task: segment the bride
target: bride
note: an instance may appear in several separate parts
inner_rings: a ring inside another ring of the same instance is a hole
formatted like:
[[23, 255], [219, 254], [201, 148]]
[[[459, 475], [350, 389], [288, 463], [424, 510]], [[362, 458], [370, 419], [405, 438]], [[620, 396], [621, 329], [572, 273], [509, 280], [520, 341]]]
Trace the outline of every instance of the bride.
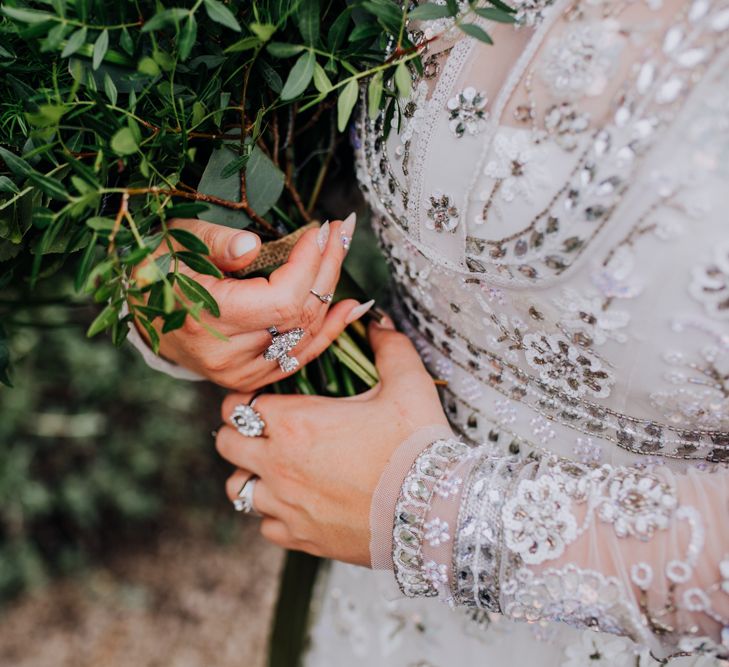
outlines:
[[[729, 475], [723, 465], [729, 457], [729, 8], [728, 0], [516, 0], [518, 25], [488, 25], [496, 46], [487, 46], [439, 20], [411, 26], [433, 40], [400, 125], [387, 135], [383, 119], [360, 119], [356, 142], [359, 179], [374, 212], [376, 230], [392, 269], [399, 334], [388, 317], [369, 327], [381, 383], [367, 394], [349, 399], [253, 394], [253, 390], [305, 363], [371, 305], [345, 301], [326, 311], [355, 222], [350, 218], [305, 235], [271, 282], [257, 279], [226, 287], [221, 327], [234, 335], [234, 351], [188, 329], [167, 337], [162, 351], [181, 375], [183, 366], [241, 391], [226, 398], [216, 447], [237, 469], [227, 483], [228, 494], [240, 509], [261, 515], [262, 535], [280, 545], [337, 560], [319, 584], [307, 666], [593, 665], [720, 664], [729, 654]], [[242, 233], [186, 220], [231, 262], [245, 264], [255, 255], [256, 241]], [[431, 377], [444, 381], [439, 395]]]

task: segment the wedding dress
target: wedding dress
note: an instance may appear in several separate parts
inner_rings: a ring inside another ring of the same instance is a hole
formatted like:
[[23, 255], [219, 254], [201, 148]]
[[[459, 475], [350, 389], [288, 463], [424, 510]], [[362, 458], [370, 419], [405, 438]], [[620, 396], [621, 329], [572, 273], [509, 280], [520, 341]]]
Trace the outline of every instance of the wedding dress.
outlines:
[[392, 268], [400, 325], [412, 337], [433, 375], [445, 381], [442, 400], [456, 434], [421, 433], [400, 448], [382, 479], [373, 511], [373, 563], [375, 571], [334, 563], [318, 584], [307, 667], [373, 666], [382, 667], [655, 665], [665, 655], [671, 665], [720, 665], [729, 645], [729, 558], [725, 552], [729, 498], [724, 463], [729, 460], [729, 8], [728, 0], [516, 0], [518, 27], [478, 21], [494, 38], [494, 47], [467, 36], [444, 19], [412, 27], [428, 37], [446, 31], [446, 36], [432, 42], [401, 117], [368, 119], [364, 109], [355, 138], [359, 179], [374, 211], [376, 230]]

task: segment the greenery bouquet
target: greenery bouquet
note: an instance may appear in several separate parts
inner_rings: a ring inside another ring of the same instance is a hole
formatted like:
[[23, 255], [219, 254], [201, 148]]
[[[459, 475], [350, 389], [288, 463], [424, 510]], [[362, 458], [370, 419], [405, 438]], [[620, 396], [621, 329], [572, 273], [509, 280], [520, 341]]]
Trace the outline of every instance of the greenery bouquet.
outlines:
[[[405, 29], [409, 20], [447, 19], [472, 36], [488, 42], [490, 37], [471, 19], [475, 16], [512, 21], [511, 10], [499, 0], [488, 2], [441, 0], [421, 5], [385, 0], [255, 0], [251, 1], [189, 0], [168, 7], [155, 0], [33, 0], [4, 0], [0, 6], [0, 286], [9, 298], [2, 300], [3, 318], [11, 327], [13, 307], [27, 307], [38, 284], [69, 276], [67, 295], [88, 294], [103, 307], [88, 329], [89, 337], [109, 329], [116, 345], [124, 341], [132, 321], [146, 330], [154, 348], [159, 346], [159, 334], [181, 327], [187, 317], [199, 318], [203, 308], [216, 316], [219, 307], [205, 287], [179, 270], [185, 264], [201, 274], [222, 275], [209, 260], [206, 245], [187, 231], [167, 227], [171, 217], [195, 217], [257, 232], [266, 241], [276, 241], [318, 218], [322, 193], [333, 177], [331, 168], [361, 90], [370, 116], [385, 112], [388, 127], [397, 126], [411, 85], [411, 73], [422, 68], [420, 55], [433, 38]], [[344, 366], [339, 376], [329, 367], [320, 386], [312, 387], [304, 372], [297, 379], [299, 390], [353, 393], [357, 382], [374, 383], [375, 371], [346, 333], [322, 362]], [[8, 349], [0, 332], [0, 380], [8, 384]], [[166, 251], [153, 262], [143, 261], [161, 246]]]

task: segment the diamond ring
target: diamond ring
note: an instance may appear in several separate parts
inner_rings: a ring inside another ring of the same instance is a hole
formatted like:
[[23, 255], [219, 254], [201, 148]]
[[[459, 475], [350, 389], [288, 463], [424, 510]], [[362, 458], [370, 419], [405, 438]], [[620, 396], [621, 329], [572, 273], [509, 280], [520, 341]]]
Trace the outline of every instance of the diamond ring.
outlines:
[[253, 502], [253, 498], [255, 485], [259, 478], [254, 475], [247, 479], [241, 488], [235, 500], [233, 501], [234, 509], [239, 512], [256, 516], [260, 516], [260, 513], [256, 511]]
[[249, 404], [240, 404], [235, 406], [231, 415], [230, 420], [240, 434], [246, 437], [258, 437], [262, 436], [266, 425], [260, 413], [254, 409], [253, 404], [255, 399]]
[[276, 327], [270, 327], [266, 330], [272, 335], [272, 341], [263, 354], [264, 359], [268, 361], [276, 360], [280, 366], [281, 370], [288, 373], [296, 370], [299, 366], [298, 360], [293, 356], [289, 356], [289, 352], [298, 344], [303, 337], [305, 332], [300, 328], [295, 328], [281, 334]]
[[327, 304], [331, 303], [333, 297], [333, 293], [321, 294], [314, 289], [310, 289], [310, 293], [317, 297], [322, 303]]

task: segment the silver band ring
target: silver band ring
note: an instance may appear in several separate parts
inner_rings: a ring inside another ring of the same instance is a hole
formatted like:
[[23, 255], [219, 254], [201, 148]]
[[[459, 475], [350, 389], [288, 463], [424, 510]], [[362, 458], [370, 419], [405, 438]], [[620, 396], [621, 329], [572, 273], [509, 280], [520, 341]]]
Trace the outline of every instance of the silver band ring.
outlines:
[[255, 516], [260, 516], [260, 513], [255, 510], [253, 500], [255, 485], [259, 478], [253, 474], [242, 486], [233, 503], [235, 511], [236, 511]]
[[247, 404], [239, 404], [235, 406], [229, 420], [240, 434], [245, 437], [259, 437], [263, 435], [266, 425], [265, 421], [262, 416], [253, 406], [255, 401], [258, 396], [256, 396]]
[[310, 289], [310, 293], [317, 297], [322, 303], [327, 304], [331, 303], [334, 295], [333, 293], [321, 294], [314, 289]]

